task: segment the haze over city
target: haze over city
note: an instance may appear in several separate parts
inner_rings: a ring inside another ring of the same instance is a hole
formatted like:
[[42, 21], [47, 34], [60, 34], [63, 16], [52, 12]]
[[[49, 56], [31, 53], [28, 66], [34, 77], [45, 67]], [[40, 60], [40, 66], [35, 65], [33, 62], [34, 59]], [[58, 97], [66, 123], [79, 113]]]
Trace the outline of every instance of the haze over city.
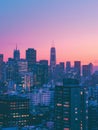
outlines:
[[18, 48], [21, 52], [21, 57], [25, 57], [25, 50], [28, 48], [35, 48], [37, 51], [37, 60], [44, 59], [49, 59], [50, 55], [50, 49], [52, 44], [52, 40], [54, 40], [55, 48], [56, 46], [57, 58], [57, 62], [64, 61], [64, 62], [69, 60], [69, 61], [73, 62], [75, 60], [81, 60], [81, 62], [86, 64], [87, 63], [91, 62], [95, 65], [98, 65], [98, 17], [97, 19], [98, 13], [98, 2], [97, 0], [91, 1], [93, 0], [84, 0], [80, 1], [76, 0], [72, 1], [66, 0], [28, 0], [30, 1], [24, 0], [0, 0], [0, 53], [4, 54], [4, 58], [6, 61], [8, 57], [12, 57], [13, 51], [15, 48], [17, 43], [18, 47]]

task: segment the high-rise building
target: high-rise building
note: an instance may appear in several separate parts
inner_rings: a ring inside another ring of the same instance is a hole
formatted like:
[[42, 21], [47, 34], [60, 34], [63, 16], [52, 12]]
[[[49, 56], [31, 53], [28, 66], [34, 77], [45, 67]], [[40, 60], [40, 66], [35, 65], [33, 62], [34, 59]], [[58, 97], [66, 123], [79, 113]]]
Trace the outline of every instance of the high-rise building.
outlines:
[[81, 73], [81, 61], [74, 61], [74, 70], [76, 71], [77, 75], [77, 79], [80, 79]]
[[48, 81], [48, 66], [44, 64], [40, 63], [36, 63], [33, 67], [34, 79], [34, 85], [41, 87], [42, 87], [42, 85], [47, 83]]
[[52, 75], [53, 79], [55, 83], [58, 82], [62, 82], [64, 77], [65, 77], [64, 67], [64, 63], [62, 62], [58, 63], [60, 64], [56, 64], [54, 72]]
[[67, 74], [70, 70], [71, 69], [71, 65], [70, 61], [67, 61], [66, 64], [66, 72]]
[[40, 60], [39, 62], [43, 68], [44, 76], [43, 75], [44, 84], [48, 82], [48, 77], [49, 79], [48, 74], [48, 60]]
[[97, 100], [93, 97], [89, 97], [88, 111], [88, 130], [98, 130], [98, 105]]
[[4, 63], [3, 58], [3, 54], [0, 54], [0, 80], [1, 82], [4, 81]]
[[91, 76], [93, 71], [93, 67], [92, 63], [91, 63], [87, 65], [83, 65], [82, 68], [82, 73], [83, 77], [90, 77]]
[[26, 85], [25, 80], [26, 75], [28, 71], [28, 62], [24, 59], [20, 59], [17, 63], [18, 69], [18, 73], [20, 77], [21, 82], [20, 83], [24, 88], [28, 87], [24, 85]]
[[18, 66], [18, 70], [20, 74], [23, 73], [27, 73], [28, 69], [28, 64], [26, 60], [24, 59], [22, 59], [17, 62]]
[[2, 95], [4, 96], [0, 96], [0, 126], [6, 127], [21, 126], [19, 127], [26, 126], [27, 126], [29, 122], [29, 99], [27, 97], [15, 95]]
[[7, 82], [12, 81], [14, 81], [16, 83], [20, 82], [20, 79], [18, 71], [18, 66], [17, 61], [13, 60], [15, 59], [9, 58], [7, 64], [6, 62], [5, 71], [5, 79]]
[[82, 124], [83, 126], [83, 122], [80, 120], [82, 119], [81, 116], [82, 115], [81, 112], [81, 93], [80, 93], [81, 91], [78, 80], [72, 79], [64, 79], [64, 81], [62, 85], [57, 85], [55, 88], [55, 130], [84, 130]]
[[40, 60], [39, 62], [40, 64], [48, 66], [48, 60]]
[[32, 71], [33, 70], [33, 66], [36, 62], [36, 50], [32, 48], [28, 48], [28, 50], [26, 50], [26, 59], [28, 63], [28, 71]]
[[50, 54], [50, 67], [52, 72], [53, 72], [56, 65], [56, 51], [55, 47], [51, 47]]
[[20, 52], [17, 48], [17, 45], [16, 48], [13, 53], [13, 56], [14, 60], [17, 60], [15, 61], [20, 60]]
[[64, 62], [60, 62], [60, 66], [63, 71], [65, 70], [65, 66]]
[[57, 85], [55, 88], [54, 100], [55, 98], [54, 102], [55, 106], [54, 104], [55, 110], [55, 120], [54, 118], [55, 126], [55, 130], [63, 130], [63, 85]]
[[0, 63], [4, 62], [3, 61], [3, 54], [0, 54]]

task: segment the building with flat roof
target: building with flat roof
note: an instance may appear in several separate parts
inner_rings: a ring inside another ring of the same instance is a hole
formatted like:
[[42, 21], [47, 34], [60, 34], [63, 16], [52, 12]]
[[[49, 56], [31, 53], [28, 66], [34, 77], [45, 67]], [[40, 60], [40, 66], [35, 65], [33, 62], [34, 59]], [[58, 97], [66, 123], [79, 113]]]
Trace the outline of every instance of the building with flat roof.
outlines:
[[0, 96], [0, 126], [3, 127], [12, 127], [16, 126], [21, 127], [28, 125], [29, 119], [29, 99], [27, 97], [15, 95], [4, 95]]

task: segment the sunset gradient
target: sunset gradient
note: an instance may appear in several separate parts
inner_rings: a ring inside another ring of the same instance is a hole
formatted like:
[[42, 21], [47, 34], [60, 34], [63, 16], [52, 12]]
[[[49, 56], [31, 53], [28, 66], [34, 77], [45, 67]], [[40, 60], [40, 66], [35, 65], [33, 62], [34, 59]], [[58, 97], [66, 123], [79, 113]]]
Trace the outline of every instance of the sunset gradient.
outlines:
[[79, 60], [84, 64], [91, 62], [95, 65], [98, 65], [98, 0], [43, 0], [0, 0], [0, 53], [4, 54], [4, 58], [6, 61], [8, 57], [12, 57], [16, 44], [18, 45], [18, 49], [19, 49], [21, 53], [21, 57], [24, 58], [25, 56], [25, 50], [29, 48], [33, 48], [37, 50], [37, 60], [44, 59], [50, 59], [50, 49], [52, 44], [52, 40], [54, 40], [55, 44], [56, 52], [57, 56], [57, 62], [64, 61], [64, 62], [69, 61], [73, 62], [75, 60]]

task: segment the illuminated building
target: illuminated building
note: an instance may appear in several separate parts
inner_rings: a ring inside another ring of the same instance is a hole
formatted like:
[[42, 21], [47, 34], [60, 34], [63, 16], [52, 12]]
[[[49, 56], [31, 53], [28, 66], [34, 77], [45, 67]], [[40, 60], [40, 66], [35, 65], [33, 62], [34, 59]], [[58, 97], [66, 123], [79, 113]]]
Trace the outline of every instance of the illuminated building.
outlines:
[[59, 85], [58, 84], [55, 88], [55, 121], [54, 119], [55, 123], [55, 130], [84, 130], [82, 125], [83, 125], [81, 121], [82, 117], [81, 119], [81, 95], [80, 90], [81, 90], [79, 85], [78, 80], [72, 79], [64, 79], [63, 84]]
[[89, 101], [88, 110], [88, 130], [98, 130], [98, 105], [97, 100], [93, 97], [89, 97]]
[[28, 70], [28, 64], [26, 60], [24, 59], [22, 59], [18, 61], [18, 72], [21, 74], [26, 73]]
[[0, 126], [3, 127], [9, 127], [18, 126], [20, 127], [28, 125], [29, 117], [29, 100], [28, 98], [16, 95], [2, 95], [4, 96], [0, 96]]

